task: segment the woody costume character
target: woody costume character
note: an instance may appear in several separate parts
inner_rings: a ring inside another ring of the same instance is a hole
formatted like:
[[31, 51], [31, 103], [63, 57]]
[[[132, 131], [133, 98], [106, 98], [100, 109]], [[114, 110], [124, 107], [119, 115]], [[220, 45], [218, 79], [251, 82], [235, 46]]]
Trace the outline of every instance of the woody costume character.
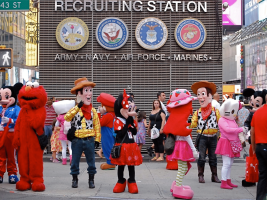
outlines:
[[92, 107], [92, 102], [91, 104], [92, 96], [92, 89], [96, 84], [87, 80], [87, 78], [79, 78], [74, 82], [75, 86], [71, 90], [71, 94], [76, 94], [77, 98], [78, 105], [69, 110], [64, 117], [67, 122], [71, 122], [71, 128], [68, 133], [74, 132], [74, 137], [72, 140], [72, 152], [71, 175], [73, 176], [72, 185], [73, 189], [78, 187], [79, 162], [83, 151], [84, 152], [88, 166], [87, 170], [89, 175], [89, 188], [95, 188], [94, 181], [94, 175], [96, 174], [95, 159], [95, 154], [94, 149], [99, 147], [99, 143], [101, 138], [100, 125], [99, 118], [96, 109]]
[[[214, 83], [206, 81], [200, 81], [194, 83], [191, 87], [192, 91], [196, 94], [200, 104], [201, 108], [194, 112], [191, 122], [190, 128], [197, 128], [197, 134], [202, 134], [199, 141], [199, 145], [197, 148], [199, 151], [199, 158], [197, 162], [198, 167], [198, 171], [199, 183], [205, 183], [204, 176], [204, 170], [206, 159], [206, 150], [208, 149], [209, 164], [212, 173], [211, 180], [212, 182], [221, 183], [217, 176], [217, 158], [215, 153], [217, 142], [218, 122], [220, 118], [220, 114], [218, 109], [214, 108], [211, 103], [212, 99], [212, 95], [216, 93], [216, 86]], [[203, 127], [206, 122], [204, 129]]]
[[[132, 98], [127, 94], [124, 89], [124, 93], [119, 95], [114, 105], [114, 109], [116, 117], [114, 124], [114, 130], [117, 134], [115, 142], [115, 145], [119, 145], [122, 143], [120, 154], [119, 158], [111, 158], [111, 163], [118, 166], [118, 181], [115, 186], [113, 190], [114, 193], [120, 193], [125, 191], [126, 183], [128, 183], [128, 191], [131, 193], [138, 193], [138, 189], [135, 178], [135, 166], [142, 164], [142, 156], [140, 152], [139, 148], [135, 142], [133, 135], [136, 135], [137, 131], [136, 126], [137, 128], [137, 122], [132, 117], [137, 115], [134, 109], [134, 103]], [[124, 177], [124, 171], [125, 165], [128, 165], [129, 177], [127, 181]]]

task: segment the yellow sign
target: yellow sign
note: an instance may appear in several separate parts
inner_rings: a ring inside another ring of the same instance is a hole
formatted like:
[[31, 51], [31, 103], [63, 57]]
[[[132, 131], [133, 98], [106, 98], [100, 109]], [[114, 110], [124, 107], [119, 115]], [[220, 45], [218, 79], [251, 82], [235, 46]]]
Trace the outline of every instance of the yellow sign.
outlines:
[[57, 27], [56, 34], [56, 38], [60, 46], [68, 50], [77, 50], [81, 48], [87, 43], [89, 36], [89, 31], [87, 25], [81, 19], [74, 17], [69, 17], [60, 22], [60, 23]]

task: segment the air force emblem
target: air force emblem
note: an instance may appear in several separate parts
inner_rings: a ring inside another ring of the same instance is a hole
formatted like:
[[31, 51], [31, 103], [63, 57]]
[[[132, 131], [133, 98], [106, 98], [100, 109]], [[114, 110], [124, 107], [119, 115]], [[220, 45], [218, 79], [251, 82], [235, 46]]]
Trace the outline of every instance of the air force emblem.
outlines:
[[155, 50], [160, 48], [164, 45], [167, 40], [168, 36], [168, 31], [166, 26], [164, 22], [157, 18], [151, 17], [144, 19], [140, 21], [136, 28], [135, 35], [136, 39], [140, 46], [141, 46], [146, 49], [151, 50]]

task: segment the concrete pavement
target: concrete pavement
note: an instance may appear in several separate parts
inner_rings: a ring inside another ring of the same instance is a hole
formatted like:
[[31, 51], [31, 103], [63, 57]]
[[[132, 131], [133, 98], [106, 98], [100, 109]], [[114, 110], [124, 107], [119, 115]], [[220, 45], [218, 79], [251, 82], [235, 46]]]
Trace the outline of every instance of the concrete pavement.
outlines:
[[[7, 174], [4, 178], [4, 182], [0, 186], [0, 199], [6, 197], [14, 199], [18, 196], [30, 199], [61, 199], [65, 198], [76, 199], [156, 199], [175, 199], [171, 196], [170, 189], [171, 183], [175, 179], [177, 172], [176, 170], [165, 170], [166, 162], [150, 162], [148, 157], [146, 155], [143, 164], [136, 167], [136, 179], [139, 190], [139, 194], [129, 194], [127, 187], [125, 192], [119, 194], [115, 194], [112, 192], [117, 180], [117, 170], [110, 170], [104, 171], [100, 169], [101, 160], [97, 159], [96, 165], [97, 169], [97, 173], [95, 176], [95, 181], [96, 189], [88, 189], [88, 181], [87, 166], [86, 162], [80, 162], [79, 188], [75, 189], [71, 188], [71, 182], [72, 178], [70, 174], [70, 166], [59, 163], [44, 162], [44, 177], [46, 188], [44, 192], [35, 193], [30, 190], [29, 191], [21, 192], [16, 190], [15, 185], [7, 184]], [[210, 182], [211, 174], [208, 164], [206, 164], [205, 175], [206, 184], [202, 184], [198, 183], [196, 163], [192, 163], [192, 167], [188, 174], [184, 178], [183, 184], [191, 186], [195, 194], [193, 199], [197, 200], [204, 199], [212, 200], [249, 199], [256, 199], [256, 187], [245, 188], [241, 186], [241, 182], [245, 174], [245, 163], [243, 158], [238, 158], [234, 163], [232, 169], [232, 182], [239, 187], [232, 190], [224, 190], [220, 188], [220, 184]], [[222, 164], [219, 158], [218, 169], [218, 173], [220, 178]], [[128, 178], [128, 170], [126, 166], [124, 174], [125, 174], [125, 178]]]

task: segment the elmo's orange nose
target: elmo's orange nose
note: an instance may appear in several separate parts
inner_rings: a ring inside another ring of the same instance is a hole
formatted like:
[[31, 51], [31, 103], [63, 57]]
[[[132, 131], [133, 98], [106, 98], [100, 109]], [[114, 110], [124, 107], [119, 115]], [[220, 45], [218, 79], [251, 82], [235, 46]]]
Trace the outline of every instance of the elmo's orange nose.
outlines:
[[32, 89], [31, 86], [26, 86], [25, 89], [25, 91], [30, 91]]

